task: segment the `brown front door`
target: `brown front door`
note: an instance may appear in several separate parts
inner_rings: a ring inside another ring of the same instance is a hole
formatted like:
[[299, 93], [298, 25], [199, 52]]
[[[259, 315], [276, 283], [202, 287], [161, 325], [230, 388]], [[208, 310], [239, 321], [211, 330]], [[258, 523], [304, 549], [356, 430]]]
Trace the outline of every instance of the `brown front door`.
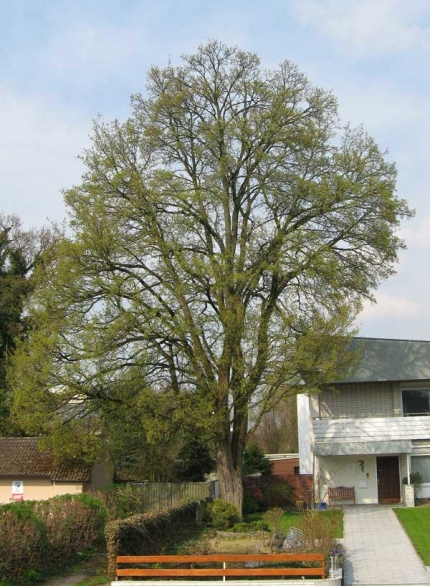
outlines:
[[390, 456], [388, 457], [377, 457], [377, 469], [378, 491], [378, 500], [380, 504], [398, 503], [400, 500], [400, 489], [399, 466], [398, 456]]

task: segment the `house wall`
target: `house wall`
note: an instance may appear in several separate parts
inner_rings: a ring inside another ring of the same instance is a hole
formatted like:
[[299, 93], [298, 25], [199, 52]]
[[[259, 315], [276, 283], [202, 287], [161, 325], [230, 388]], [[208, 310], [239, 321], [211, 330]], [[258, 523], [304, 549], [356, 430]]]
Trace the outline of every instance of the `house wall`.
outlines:
[[319, 417], [326, 418], [354, 418], [377, 417], [390, 417], [400, 414], [399, 405], [400, 392], [397, 385], [389, 382], [383, 382], [379, 383], [372, 383], [346, 384], [338, 385], [337, 390], [329, 389], [324, 390], [319, 397]]
[[299, 467], [299, 457], [295, 458], [286, 458], [276, 459], [270, 458], [270, 462], [272, 469], [272, 473], [275, 475], [290, 475], [295, 473], [295, 468]]
[[53, 496], [57, 496], [65, 494], [77, 494], [81, 493], [85, 491], [85, 484], [81, 483], [54, 482], [53, 483]]
[[[319, 469], [314, 478], [315, 487], [319, 487], [321, 500], [328, 503], [328, 487], [344, 486], [348, 487], [355, 486], [356, 504], [378, 504], [378, 495], [376, 461], [376, 456], [360, 456], [318, 457]], [[351, 501], [345, 501], [345, 504], [352, 504]], [[335, 501], [340, 505], [343, 501]]]
[[48, 479], [17, 478], [0, 479], [0, 504], [6, 504], [12, 502], [12, 480], [21, 480], [23, 483], [23, 492], [24, 500], [45, 500], [61, 494], [75, 494], [83, 492], [83, 483], [53, 483]]
[[299, 448], [300, 470], [300, 474], [313, 474], [313, 456], [311, 450], [311, 445], [313, 444], [312, 433], [311, 406], [312, 397], [304, 394], [298, 394], [297, 399], [298, 427], [298, 442]]

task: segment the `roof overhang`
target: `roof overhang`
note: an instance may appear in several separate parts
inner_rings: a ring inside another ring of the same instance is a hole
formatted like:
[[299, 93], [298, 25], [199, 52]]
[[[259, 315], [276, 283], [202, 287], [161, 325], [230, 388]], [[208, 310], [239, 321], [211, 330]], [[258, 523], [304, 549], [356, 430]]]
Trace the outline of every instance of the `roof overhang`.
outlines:
[[316, 455], [323, 456], [374, 455], [399, 454], [412, 452], [412, 440], [386, 440], [388, 441], [360, 442], [324, 443], [316, 444], [313, 450]]

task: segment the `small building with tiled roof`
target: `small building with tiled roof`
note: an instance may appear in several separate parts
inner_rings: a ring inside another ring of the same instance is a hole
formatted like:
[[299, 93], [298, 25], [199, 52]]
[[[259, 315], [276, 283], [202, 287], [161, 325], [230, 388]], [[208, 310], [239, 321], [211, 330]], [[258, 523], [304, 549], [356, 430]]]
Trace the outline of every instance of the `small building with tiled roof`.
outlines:
[[40, 449], [40, 438], [11, 438], [5, 437], [0, 439], [0, 504], [6, 503], [17, 500], [44, 500], [61, 494], [75, 494], [83, 492], [90, 492], [108, 484], [111, 480], [103, 466], [97, 464], [93, 465], [82, 462], [56, 462], [50, 449]]

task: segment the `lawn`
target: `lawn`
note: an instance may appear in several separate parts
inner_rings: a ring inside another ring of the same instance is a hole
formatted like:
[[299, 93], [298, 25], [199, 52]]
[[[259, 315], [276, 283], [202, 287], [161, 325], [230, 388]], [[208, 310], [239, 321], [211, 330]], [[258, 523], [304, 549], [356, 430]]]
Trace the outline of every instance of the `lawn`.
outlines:
[[416, 507], [414, 508], [399, 508], [394, 510], [398, 518], [412, 542], [417, 552], [420, 556], [426, 566], [430, 566], [430, 507]]

